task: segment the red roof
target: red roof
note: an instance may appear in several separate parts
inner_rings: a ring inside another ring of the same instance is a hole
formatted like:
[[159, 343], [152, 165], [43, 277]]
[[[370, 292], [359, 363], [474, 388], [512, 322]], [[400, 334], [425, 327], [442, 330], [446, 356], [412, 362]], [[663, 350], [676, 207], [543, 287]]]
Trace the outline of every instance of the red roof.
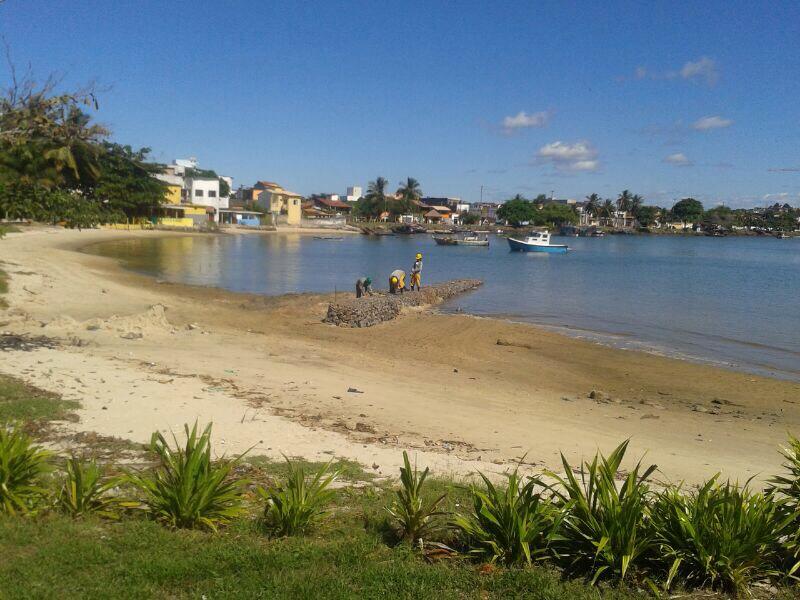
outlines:
[[352, 207], [346, 203], [341, 201], [328, 199], [327, 198], [323, 198], [318, 200], [318, 202], [324, 205], [329, 207], [336, 208], [350, 209]]

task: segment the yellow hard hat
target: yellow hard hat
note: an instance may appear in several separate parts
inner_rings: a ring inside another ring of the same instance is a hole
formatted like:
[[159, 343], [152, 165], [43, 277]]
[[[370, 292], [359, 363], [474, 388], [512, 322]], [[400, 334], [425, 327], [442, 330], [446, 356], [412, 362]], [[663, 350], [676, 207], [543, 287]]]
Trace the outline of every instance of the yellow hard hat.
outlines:
[[422, 255], [421, 253], [417, 253], [416, 255], [416, 259], [418, 260], [422, 259]]
[[394, 283], [398, 283], [398, 278], [394, 276], [393, 275], [390, 279], [391, 282]]

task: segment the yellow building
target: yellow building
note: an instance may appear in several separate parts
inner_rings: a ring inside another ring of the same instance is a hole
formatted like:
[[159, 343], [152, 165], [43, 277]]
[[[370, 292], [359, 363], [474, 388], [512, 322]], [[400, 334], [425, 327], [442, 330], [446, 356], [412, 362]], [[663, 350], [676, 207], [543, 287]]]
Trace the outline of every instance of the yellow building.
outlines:
[[252, 195], [254, 203], [267, 212], [271, 214], [273, 224], [300, 225], [302, 216], [301, 206], [302, 195], [286, 190], [276, 183], [260, 181], [253, 188]]
[[176, 205], [181, 203], [181, 196], [182, 188], [179, 184], [166, 183], [167, 191], [164, 197], [163, 203], [166, 204]]

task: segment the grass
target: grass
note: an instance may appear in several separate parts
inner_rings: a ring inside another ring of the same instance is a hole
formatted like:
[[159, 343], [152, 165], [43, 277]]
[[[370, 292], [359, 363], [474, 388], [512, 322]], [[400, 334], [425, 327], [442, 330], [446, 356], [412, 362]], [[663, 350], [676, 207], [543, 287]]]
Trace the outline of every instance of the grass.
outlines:
[[[8, 276], [6, 272], [2, 269], [0, 269], [0, 295], [5, 295], [8, 291]], [[4, 298], [0, 297], [0, 309], [8, 308], [7, 302]]]
[[38, 389], [12, 377], [0, 375], [0, 423], [14, 421], [29, 424], [58, 420], [71, 420], [75, 418], [72, 412], [81, 405], [74, 401], [64, 400], [55, 394]]
[[607, 598], [617, 600], [644, 598], [645, 594], [621, 589], [591, 589], [579, 582], [564, 582], [556, 572], [544, 568], [487, 570], [468, 562], [449, 561], [428, 565], [406, 546], [388, 547], [379, 536], [361, 527], [362, 507], [355, 505], [348, 526], [331, 524], [311, 537], [265, 538], [252, 522], [241, 522], [217, 535], [187, 530], [171, 531], [149, 521], [128, 520], [112, 524], [92, 518], [78, 521], [55, 515], [39, 519], [0, 519], [0, 586], [7, 598], [52, 598], [77, 597], [130, 598], [168, 597], [173, 598], [331, 598], [425, 598], [434, 596], [452, 598], [522, 597], [558, 600]]

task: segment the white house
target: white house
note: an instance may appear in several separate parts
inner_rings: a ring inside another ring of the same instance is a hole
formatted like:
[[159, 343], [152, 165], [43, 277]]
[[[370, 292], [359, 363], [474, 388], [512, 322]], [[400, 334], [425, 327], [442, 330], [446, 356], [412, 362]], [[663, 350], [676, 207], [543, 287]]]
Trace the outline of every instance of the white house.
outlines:
[[219, 179], [215, 178], [205, 178], [193, 177], [184, 179], [184, 196], [183, 201], [194, 205], [208, 206], [214, 210], [214, 220], [218, 222], [219, 216], [219, 209], [227, 209], [229, 206], [229, 197], [220, 197], [219, 184]]

